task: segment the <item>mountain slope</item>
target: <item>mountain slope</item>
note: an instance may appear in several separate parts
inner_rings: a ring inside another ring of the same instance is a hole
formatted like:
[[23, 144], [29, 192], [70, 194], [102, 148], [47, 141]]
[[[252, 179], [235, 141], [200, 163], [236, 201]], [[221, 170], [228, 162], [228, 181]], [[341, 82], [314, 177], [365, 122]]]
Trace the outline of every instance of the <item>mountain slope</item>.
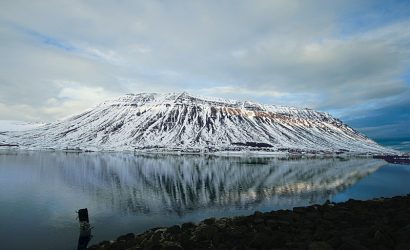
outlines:
[[24, 148], [73, 148], [77, 147], [98, 150], [111, 150], [163, 148], [167, 150], [240, 150], [245, 148], [272, 151], [289, 151], [300, 150], [313, 152], [324, 151], [330, 152], [341, 151], [348, 151], [356, 153], [380, 153], [388, 150], [328, 114], [308, 109], [280, 106], [263, 105], [257, 103], [199, 97], [190, 95], [186, 93], [158, 94], [148, 94], [144, 93], [126, 95], [103, 103], [78, 115], [73, 116], [63, 120], [48, 124], [32, 130], [20, 132], [10, 132], [6, 134], [10, 143], [15, 143]]

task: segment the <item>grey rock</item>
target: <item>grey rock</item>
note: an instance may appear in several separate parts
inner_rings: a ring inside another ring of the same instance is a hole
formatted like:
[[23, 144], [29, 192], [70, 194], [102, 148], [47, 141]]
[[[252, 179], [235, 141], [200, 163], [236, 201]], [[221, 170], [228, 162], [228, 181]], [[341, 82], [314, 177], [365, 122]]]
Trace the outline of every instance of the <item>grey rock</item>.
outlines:
[[178, 234], [182, 232], [181, 227], [179, 225], [175, 225], [173, 226], [172, 226], [166, 229], [166, 233], [172, 234], [175, 235], [173, 234]]
[[334, 249], [331, 245], [326, 242], [320, 241], [314, 241], [316, 242], [311, 242], [308, 247], [309, 250], [334, 250]]
[[161, 243], [161, 249], [164, 250], [181, 250], [183, 249], [179, 243], [175, 242], [168, 241], [164, 241], [162, 242]]

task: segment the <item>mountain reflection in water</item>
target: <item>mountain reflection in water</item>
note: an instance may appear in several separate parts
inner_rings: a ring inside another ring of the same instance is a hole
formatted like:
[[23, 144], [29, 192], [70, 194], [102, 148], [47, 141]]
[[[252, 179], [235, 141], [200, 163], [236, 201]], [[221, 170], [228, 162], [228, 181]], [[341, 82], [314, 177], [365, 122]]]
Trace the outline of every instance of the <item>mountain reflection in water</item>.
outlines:
[[[321, 202], [332, 194], [337, 193], [386, 164], [379, 160], [354, 158], [350, 159], [325, 159], [283, 160], [272, 158], [254, 158], [199, 156], [185, 155], [181, 156], [169, 155], [140, 155], [109, 153], [71, 154], [55, 153], [43, 154], [29, 153], [24, 155], [28, 157], [42, 170], [34, 172], [41, 178], [54, 179], [69, 187], [81, 187], [81, 192], [90, 199], [120, 213], [156, 213], [164, 211], [182, 214], [186, 211], [209, 207], [218, 208], [233, 206], [244, 209], [267, 199], [286, 207], [299, 204], [303, 200], [312, 203]], [[23, 171], [31, 171], [34, 169], [26, 169]], [[20, 160], [23, 155], [19, 154]]]

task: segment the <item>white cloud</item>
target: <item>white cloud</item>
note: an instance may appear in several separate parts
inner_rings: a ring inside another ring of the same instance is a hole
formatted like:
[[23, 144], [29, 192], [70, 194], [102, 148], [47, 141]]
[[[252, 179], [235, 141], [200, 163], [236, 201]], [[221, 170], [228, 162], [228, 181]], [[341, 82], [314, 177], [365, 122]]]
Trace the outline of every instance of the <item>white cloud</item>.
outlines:
[[46, 104], [42, 107], [40, 109], [44, 115], [51, 117], [57, 118], [63, 116], [69, 116], [76, 113], [76, 112], [85, 110], [106, 100], [115, 97], [115, 94], [108, 92], [102, 87], [93, 87], [83, 86], [80, 84], [73, 82], [60, 81], [59, 83], [62, 87], [56, 98], [50, 98], [46, 100]]
[[33, 121], [37, 121], [39, 117], [38, 116], [38, 110], [29, 105], [21, 104], [11, 104], [13, 105], [2, 103], [0, 101], [0, 114], [1, 120], [14, 120]]
[[116, 95], [107, 91], [101, 87], [88, 87], [74, 82], [64, 81], [60, 81], [56, 84], [62, 87], [60, 91], [55, 97], [47, 98], [42, 104], [35, 107], [29, 105], [21, 104], [7, 105], [3, 103], [0, 103], [0, 117], [4, 120], [15, 120], [38, 121], [50, 121], [69, 116], [78, 112], [83, 111], [108, 99], [115, 97]]

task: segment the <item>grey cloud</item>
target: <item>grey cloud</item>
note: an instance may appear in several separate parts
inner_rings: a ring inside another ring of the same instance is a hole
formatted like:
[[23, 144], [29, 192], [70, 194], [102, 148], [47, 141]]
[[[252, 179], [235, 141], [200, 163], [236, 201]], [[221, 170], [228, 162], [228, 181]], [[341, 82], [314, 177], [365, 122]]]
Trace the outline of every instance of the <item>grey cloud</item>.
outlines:
[[[73, 113], [84, 107], [84, 101], [74, 103], [59, 99], [59, 95], [74, 83], [89, 91], [95, 90], [103, 96], [143, 91], [179, 91], [185, 89], [201, 94], [207, 93], [221, 95], [220, 89], [225, 89], [224, 95], [234, 98], [248, 98], [266, 102], [307, 106], [322, 109], [332, 109], [363, 105], [370, 101], [379, 100], [395, 96], [409, 88], [403, 81], [397, 80], [408, 68], [410, 42], [409, 20], [403, 20], [372, 28], [363, 33], [341, 34], [343, 16], [371, 9], [372, 1], [339, 1], [119, 1], [49, 1], [31, 2], [14, 0], [0, 2], [0, 54], [0, 103], [11, 108], [21, 104], [33, 106], [31, 113], [37, 113], [42, 120], [58, 118], [61, 107], [69, 107]], [[22, 27], [52, 38], [75, 47], [75, 52], [46, 43], [12, 27]], [[4, 111], [0, 111], [0, 118], [10, 116]], [[53, 112], [47, 114], [46, 109], [54, 107]], [[237, 88], [240, 92], [228, 91]], [[95, 101], [101, 99], [94, 96]]]

